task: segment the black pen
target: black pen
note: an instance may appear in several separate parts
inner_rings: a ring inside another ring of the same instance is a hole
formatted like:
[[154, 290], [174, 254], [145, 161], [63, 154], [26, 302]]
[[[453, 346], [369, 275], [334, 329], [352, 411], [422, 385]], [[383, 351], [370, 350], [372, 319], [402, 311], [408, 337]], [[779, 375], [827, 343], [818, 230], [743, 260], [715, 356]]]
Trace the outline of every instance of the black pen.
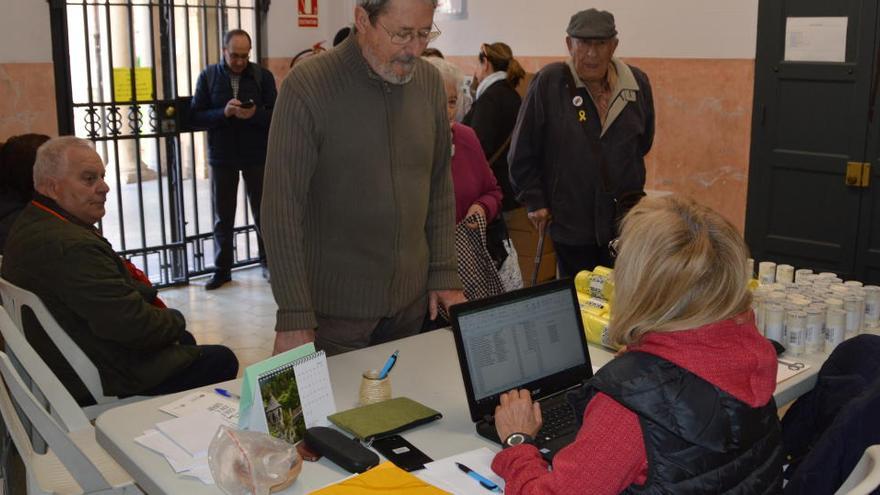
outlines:
[[489, 479], [472, 470], [472, 469], [463, 464], [456, 462], [456, 466], [462, 471], [475, 480], [480, 483], [480, 485], [489, 490], [498, 493], [502, 492], [501, 491], [500, 487]]

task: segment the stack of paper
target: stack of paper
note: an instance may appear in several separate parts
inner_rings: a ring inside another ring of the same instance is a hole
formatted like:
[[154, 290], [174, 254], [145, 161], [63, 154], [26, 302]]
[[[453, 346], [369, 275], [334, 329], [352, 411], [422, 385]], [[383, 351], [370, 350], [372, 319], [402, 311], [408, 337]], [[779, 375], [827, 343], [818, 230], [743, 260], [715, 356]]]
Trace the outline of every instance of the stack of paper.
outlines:
[[490, 467], [496, 453], [485, 447], [479, 449], [452, 456], [426, 464], [425, 469], [412, 473], [423, 480], [433, 485], [456, 495], [486, 495], [492, 493], [458, 468], [455, 463], [461, 463], [493, 482], [503, 491], [505, 484], [503, 479], [497, 476]]
[[210, 444], [220, 426], [225, 425], [231, 428], [237, 428], [238, 418], [238, 402], [209, 391], [201, 391], [190, 394], [159, 409], [178, 418], [157, 423], [155, 429], [146, 430], [143, 436], [135, 438], [136, 442], [164, 456], [175, 472], [182, 475], [195, 477], [207, 484], [214, 483], [208, 464], [207, 453]]

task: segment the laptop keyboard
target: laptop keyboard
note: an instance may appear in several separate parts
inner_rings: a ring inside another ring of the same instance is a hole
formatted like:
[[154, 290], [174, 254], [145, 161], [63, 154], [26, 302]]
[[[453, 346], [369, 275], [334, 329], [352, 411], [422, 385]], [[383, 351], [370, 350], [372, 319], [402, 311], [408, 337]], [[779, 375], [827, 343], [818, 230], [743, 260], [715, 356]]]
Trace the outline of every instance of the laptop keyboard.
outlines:
[[577, 419], [572, 408], [568, 402], [562, 397], [556, 397], [550, 400], [541, 402], [543, 425], [538, 434], [538, 440], [544, 442], [567, 435], [575, 431], [578, 427]]

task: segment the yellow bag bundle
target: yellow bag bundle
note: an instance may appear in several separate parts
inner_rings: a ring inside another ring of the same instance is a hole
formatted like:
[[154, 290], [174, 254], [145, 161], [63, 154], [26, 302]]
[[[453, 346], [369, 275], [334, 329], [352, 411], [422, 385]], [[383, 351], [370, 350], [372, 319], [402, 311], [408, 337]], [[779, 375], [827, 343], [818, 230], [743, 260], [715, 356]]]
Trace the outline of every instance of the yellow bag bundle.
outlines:
[[613, 277], [613, 271], [607, 267], [597, 266], [593, 272], [585, 270], [578, 273], [574, 278], [575, 287], [578, 293], [605, 300], [606, 301], [612, 301], [614, 288]]

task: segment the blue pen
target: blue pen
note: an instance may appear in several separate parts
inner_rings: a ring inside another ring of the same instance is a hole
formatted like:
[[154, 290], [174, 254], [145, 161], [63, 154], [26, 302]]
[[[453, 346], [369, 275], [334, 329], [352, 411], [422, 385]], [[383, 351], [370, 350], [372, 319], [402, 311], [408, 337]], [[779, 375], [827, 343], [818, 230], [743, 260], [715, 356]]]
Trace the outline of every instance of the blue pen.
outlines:
[[380, 380], [385, 379], [395, 364], [397, 360], [399, 350], [395, 350], [385, 363], [382, 369], [379, 374], [378, 379]]
[[240, 396], [222, 388], [215, 388], [214, 391], [218, 394], [225, 397], [240, 400]]
[[489, 479], [479, 474], [463, 464], [456, 462], [456, 466], [470, 477], [479, 482], [481, 486], [493, 492], [500, 493], [501, 491], [500, 487]]

